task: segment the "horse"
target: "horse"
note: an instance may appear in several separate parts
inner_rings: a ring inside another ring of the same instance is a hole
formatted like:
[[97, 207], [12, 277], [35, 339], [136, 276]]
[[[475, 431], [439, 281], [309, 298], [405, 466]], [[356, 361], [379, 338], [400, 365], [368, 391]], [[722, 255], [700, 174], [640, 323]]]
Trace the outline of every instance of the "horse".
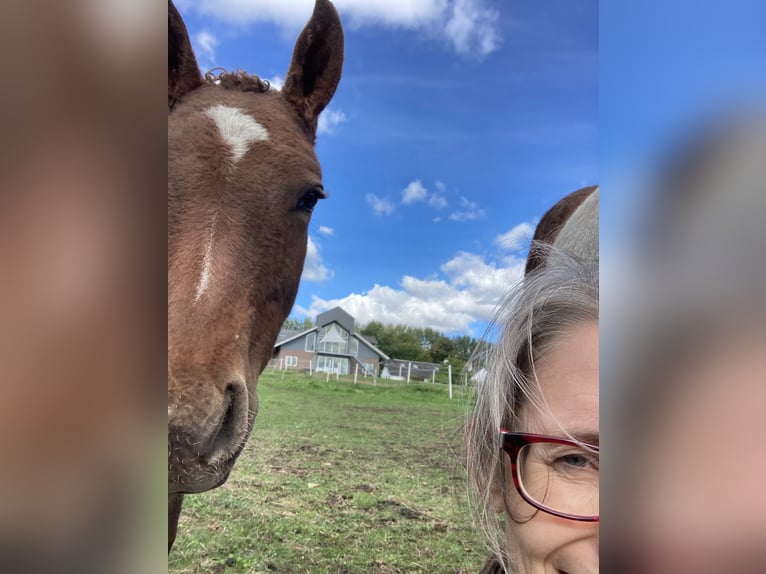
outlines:
[[266, 81], [240, 71], [201, 75], [182, 16], [170, 0], [168, 6], [168, 549], [172, 549], [184, 495], [210, 490], [224, 484], [249, 437], [258, 408], [256, 381], [270, 358], [274, 341], [295, 300], [306, 254], [309, 222], [317, 202], [325, 197], [320, 167], [314, 149], [319, 114], [333, 97], [343, 69], [344, 35], [337, 11], [328, 0], [316, 0], [312, 16], [297, 39], [282, 90], [274, 90]]
[[547, 251], [539, 247], [546, 245], [554, 245], [557, 249], [561, 249], [585, 258], [598, 258], [598, 206], [599, 186], [595, 185], [581, 188], [568, 194], [547, 210], [538, 223], [532, 238], [533, 243], [526, 260], [524, 276], [526, 276], [545, 263]]

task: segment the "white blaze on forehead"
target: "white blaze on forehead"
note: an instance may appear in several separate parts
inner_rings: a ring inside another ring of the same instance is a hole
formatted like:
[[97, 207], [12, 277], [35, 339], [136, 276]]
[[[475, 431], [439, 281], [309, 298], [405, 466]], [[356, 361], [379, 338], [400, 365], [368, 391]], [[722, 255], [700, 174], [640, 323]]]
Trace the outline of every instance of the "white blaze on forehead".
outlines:
[[195, 298], [195, 302], [198, 302], [207, 289], [209, 285], [212, 272], [213, 258], [213, 240], [215, 229], [215, 218], [213, 224], [211, 227], [207, 242], [206, 243], [202, 269], [196, 291]]
[[237, 108], [219, 104], [206, 109], [206, 114], [214, 121], [222, 138], [229, 146], [235, 163], [239, 161], [247, 151], [251, 143], [258, 141], [266, 141], [269, 137], [267, 129], [252, 117]]

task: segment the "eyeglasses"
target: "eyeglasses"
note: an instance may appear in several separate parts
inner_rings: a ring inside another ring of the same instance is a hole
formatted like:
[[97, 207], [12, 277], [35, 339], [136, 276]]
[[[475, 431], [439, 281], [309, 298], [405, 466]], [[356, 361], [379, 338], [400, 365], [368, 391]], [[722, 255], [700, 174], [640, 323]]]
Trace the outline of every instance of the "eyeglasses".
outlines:
[[570, 440], [536, 434], [511, 432], [501, 429], [500, 436], [500, 446], [510, 457], [514, 486], [523, 499], [533, 506], [547, 513], [572, 520], [599, 522], [599, 448]]

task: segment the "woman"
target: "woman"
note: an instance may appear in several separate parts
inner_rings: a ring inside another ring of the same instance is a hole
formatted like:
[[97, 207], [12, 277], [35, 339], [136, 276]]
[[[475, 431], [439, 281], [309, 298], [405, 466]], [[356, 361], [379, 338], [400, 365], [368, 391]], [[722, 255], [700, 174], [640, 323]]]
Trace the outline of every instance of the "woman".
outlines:
[[651, 198], [632, 238], [638, 248], [631, 259], [622, 256], [621, 289], [613, 297], [609, 323], [603, 327], [615, 344], [608, 363], [610, 387], [607, 424], [612, 420], [609, 486], [609, 537], [604, 546], [607, 571], [660, 574], [681, 572], [742, 574], [766, 572], [766, 498], [764, 494], [766, 427], [763, 420], [766, 409], [766, 276], [763, 253], [766, 242], [766, 207], [764, 150], [766, 146], [766, 115], [762, 109], [716, 119], [678, 142], [653, 186]]
[[532, 252], [545, 263], [532, 270], [504, 301], [494, 322], [500, 331], [496, 343], [485, 352], [490, 362], [487, 375], [478, 388], [476, 405], [467, 430], [468, 469], [481, 525], [494, 555], [481, 572], [593, 574], [598, 571], [599, 429], [598, 374], [598, 193], [592, 194], [569, 220], [551, 246], [533, 242]]

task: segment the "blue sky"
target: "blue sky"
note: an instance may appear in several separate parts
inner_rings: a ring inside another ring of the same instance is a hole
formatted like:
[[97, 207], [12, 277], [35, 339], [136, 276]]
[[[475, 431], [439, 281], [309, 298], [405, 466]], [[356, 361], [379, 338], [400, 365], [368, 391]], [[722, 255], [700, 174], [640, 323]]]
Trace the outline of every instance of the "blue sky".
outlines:
[[[530, 233], [544, 211], [570, 190], [599, 181], [598, 4], [594, 1], [388, 0], [336, 1], [346, 34], [344, 73], [338, 91], [322, 118], [317, 149], [330, 199], [319, 204], [311, 222], [309, 252], [293, 316], [303, 318], [340, 304], [360, 322], [372, 320], [432, 327], [448, 333], [479, 336], [501, 295], [519, 278]], [[178, 0], [201, 68], [243, 69], [279, 83], [288, 67], [295, 39], [312, 12], [313, 0]]]
[[662, 0], [643, 0], [639, 2], [603, 2], [600, 7], [600, 67], [599, 71], [601, 184], [608, 192], [601, 195], [601, 281], [602, 307], [607, 295], [620, 295], [619, 278], [625, 276], [626, 256], [636, 239], [651, 232], [653, 210], [660, 208], [662, 199], [653, 193], [653, 180], [670, 157], [699, 138], [722, 119], [733, 114], [753, 112], [755, 106], [762, 108], [766, 91], [766, 75], [764, 71], [766, 4], [750, 0], [737, 0], [706, 4], [702, 10], [699, 3], [687, 0], [669, 3]]

